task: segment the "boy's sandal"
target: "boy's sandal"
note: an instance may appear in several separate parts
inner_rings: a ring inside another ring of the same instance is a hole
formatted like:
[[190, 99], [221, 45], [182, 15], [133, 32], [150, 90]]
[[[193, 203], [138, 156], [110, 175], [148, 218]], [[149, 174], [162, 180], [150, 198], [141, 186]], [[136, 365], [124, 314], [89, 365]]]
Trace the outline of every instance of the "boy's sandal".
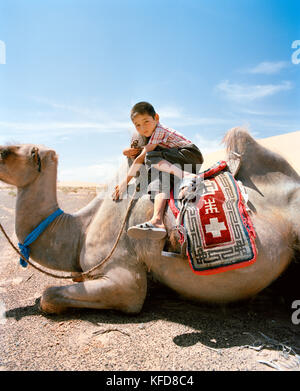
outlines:
[[148, 238], [151, 239], [163, 239], [166, 235], [167, 233], [165, 228], [163, 228], [155, 227], [150, 221], [130, 227], [127, 231], [128, 235], [133, 238], [138, 239]]

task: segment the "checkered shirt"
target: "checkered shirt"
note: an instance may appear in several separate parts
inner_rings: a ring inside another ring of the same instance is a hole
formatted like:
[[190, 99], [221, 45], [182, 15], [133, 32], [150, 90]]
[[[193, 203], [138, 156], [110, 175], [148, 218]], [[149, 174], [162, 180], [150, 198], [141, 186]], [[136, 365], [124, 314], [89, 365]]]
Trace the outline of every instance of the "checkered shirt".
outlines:
[[165, 148], [177, 148], [186, 146], [187, 144], [191, 144], [192, 142], [186, 138], [181, 134], [175, 130], [164, 126], [159, 123], [158, 122], [157, 126], [152, 134], [151, 138], [149, 139], [148, 144], [157, 144], [162, 147]]

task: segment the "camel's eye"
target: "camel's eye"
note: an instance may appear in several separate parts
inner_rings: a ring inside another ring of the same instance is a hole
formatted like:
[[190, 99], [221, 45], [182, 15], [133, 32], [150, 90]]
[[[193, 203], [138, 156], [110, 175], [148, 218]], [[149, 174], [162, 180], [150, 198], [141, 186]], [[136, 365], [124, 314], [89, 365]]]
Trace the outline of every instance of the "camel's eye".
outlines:
[[11, 152], [9, 149], [3, 149], [2, 151], [1, 149], [0, 155], [2, 160], [6, 159], [9, 155]]

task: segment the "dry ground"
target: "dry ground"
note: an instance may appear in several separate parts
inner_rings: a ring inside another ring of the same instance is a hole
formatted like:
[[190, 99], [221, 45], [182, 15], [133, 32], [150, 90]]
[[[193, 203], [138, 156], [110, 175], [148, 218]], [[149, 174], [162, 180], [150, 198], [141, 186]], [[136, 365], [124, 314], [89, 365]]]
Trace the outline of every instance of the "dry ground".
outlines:
[[[54, 316], [46, 316], [39, 311], [39, 299], [46, 286], [66, 284], [66, 282], [45, 276], [31, 268], [23, 269], [18, 262], [18, 258], [0, 233], [1, 254], [0, 259], [0, 341], [2, 349], [0, 355], [0, 369], [9, 371], [24, 370], [68, 371], [97, 371], [142, 370], [228, 371], [247, 370], [252, 371], [299, 370], [300, 337], [300, 325], [294, 325], [291, 320], [291, 300], [300, 299], [293, 293], [285, 302], [279, 291], [271, 286], [252, 300], [225, 307], [214, 307], [187, 302], [181, 299], [174, 293], [150, 280], [148, 294], [142, 313], [133, 317], [113, 311], [85, 310], [72, 310], [64, 315]], [[94, 192], [88, 189], [61, 188], [58, 193], [60, 207], [69, 213], [78, 210], [94, 197]], [[18, 242], [14, 234], [14, 208], [16, 196], [15, 190], [8, 188], [0, 188], [0, 220], [16, 244]]]

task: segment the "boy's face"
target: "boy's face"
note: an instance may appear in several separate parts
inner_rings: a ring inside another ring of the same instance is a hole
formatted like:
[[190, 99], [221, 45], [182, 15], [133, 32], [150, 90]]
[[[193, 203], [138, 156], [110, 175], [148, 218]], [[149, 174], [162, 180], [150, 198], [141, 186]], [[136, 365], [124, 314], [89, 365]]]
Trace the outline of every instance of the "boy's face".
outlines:
[[149, 137], [151, 136], [155, 129], [159, 121], [159, 117], [157, 113], [154, 118], [148, 114], [138, 114], [133, 118], [133, 122], [138, 133], [144, 136]]

